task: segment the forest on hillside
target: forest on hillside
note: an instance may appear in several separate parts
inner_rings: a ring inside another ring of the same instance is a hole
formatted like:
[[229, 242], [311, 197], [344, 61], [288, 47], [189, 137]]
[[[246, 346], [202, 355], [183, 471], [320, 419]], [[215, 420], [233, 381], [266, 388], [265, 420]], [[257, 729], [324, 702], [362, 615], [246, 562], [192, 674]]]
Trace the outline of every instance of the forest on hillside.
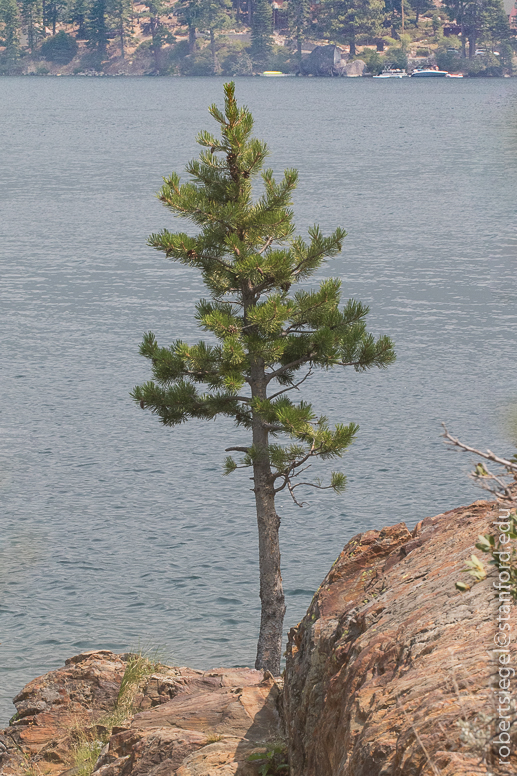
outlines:
[[514, 74], [517, 30], [512, 27], [501, 0], [393, 0], [249, 0], [0, 0], [0, 74], [71, 75], [253, 75], [269, 68], [287, 73], [303, 73], [302, 61], [317, 45], [338, 45], [345, 59], [362, 58], [370, 74], [378, 73], [388, 64], [404, 68], [417, 64], [436, 64], [441, 68], [474, 76]]

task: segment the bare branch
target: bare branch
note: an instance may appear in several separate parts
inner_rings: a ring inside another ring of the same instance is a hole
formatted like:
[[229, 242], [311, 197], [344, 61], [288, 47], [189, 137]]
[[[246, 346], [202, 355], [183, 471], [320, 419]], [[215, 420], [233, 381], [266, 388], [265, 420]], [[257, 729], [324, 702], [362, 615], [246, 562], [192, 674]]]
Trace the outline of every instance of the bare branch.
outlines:
[[258, 254], [261, 255], [267, 250], [273, 242], [274, 241], [274, 237], [269, 237], [264, 245], [260, 251], [258, 251]]
[[301, 384], [312, 375], [312, 368], [309, 368], [309, 370], [305, 376], [299, 382], [280, 391], [267, 398], [270, 400], [274, 399], [279, 396], [286, 392], [290, 391], [294, 389], [298, 389]]
[[236, 447], [225, 448], [225, 452], [235, 451], [236, 452], [241, 452], [247, 454], [249, 454], [250, 448], [246, 447], [234, 446]]
[[291, 483], [288, 479], [287, 484], [287, 486], [290, 494], [293, 500], [298, 506], [302, 508], [304, 506], [304, 502], [299, 502], [294, 495], [294, 485], [293, 487]]
[[457, 439], [450, 435], [444, 423], [442, 423], [444, 430], [443, 437], [453, 445], [456, 446], [465, 451], [471, 452], [487, 460], [489, 460], [499, 464], [511, 471], [517, 473], [517, 463], [513, 463], [506, 459], [497, 456], [489, 450], [484, 453], [477, 449], [464, 444]]
[[299, 359], [279, 368], [273, 372], [266, 374], [267, 382], [269, 383], [273, 379], [287, 371], [301, 364], [306, 363], [311, 360], [311, 357], [316, 354], [310, 354], [307, 356], [305, 356]]

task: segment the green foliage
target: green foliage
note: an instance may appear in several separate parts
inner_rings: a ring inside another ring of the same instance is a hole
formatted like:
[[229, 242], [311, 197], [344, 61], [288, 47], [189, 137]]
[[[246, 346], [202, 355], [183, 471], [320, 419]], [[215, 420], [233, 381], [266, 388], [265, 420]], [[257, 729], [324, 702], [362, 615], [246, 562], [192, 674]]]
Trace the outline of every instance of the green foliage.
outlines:
[[503, 67], [499, 59], [493, 54], [488, 52], [482, 56], [477, 56], [472, 59], [467, 59], [462, 61], [461, 66], [462, 71], [471, 77], [500, 77], [503, 73]]
[[364, 48], [358, 57], [366, 63], [368, 71], [374, 75], [377, 75], [381, 73], [384, 67], [386, 62], [385, 58], [376, 51], [370, 48]]
[[[450, 18], [463, 25], [465, 36], [469, 42], [469, 58], [472, 59], [476, 49], [481, 43], [491, 46], [497, 42], [506, 41], [510, 39], [510, 31], [507, 17], [501, 0], [444, 0], [445, 7]], [[475, 75], [480, 74], [480, 69], [477, 64], [468, 75]]]
[[442, 49], [436, 52], [436, 63], [440, 69], [452, 72], [462, 70], [466, 60], [462, 60], [460, 52], [454, 51], [452, 52]]
[[[491, 556], [490, 565], [495, 566], [498, 572], [505, 572], [510, 579], [507, 583], [513, 603], [517, 603], [517, 512], [512, 512], [507, 519], [510, 526], [509, 531], [500, 532], [497, 537], [493, 534], [480, 535], [475, 547], [482, 552]], [[482, 561], [473, 554], [462, 571], [469, 574], [474, 580], [474, 584], [486, 578], [487, 573]], [[456, 588], [462, 592], [470, 591], [470, 585], [457, 581]], [[501, 535], [506, 535], [510, 541], [501, 542]], [[496, 596], [499, 596], [499, 591], [496, 591]]]
[[291, 0], [288, 4], [288, 21], [290, 34], [296, 43], [297, 51], [298, 65], [300, 65], [302, 57], [302, 44], [311, 24], [311, 5], [309, 0]]
[[55, 36], [48, 38], [41, 44], [40, 51], [41, 55], [49, 61], [61, 64], [67, 64], [76, 56], [78, 49], [78, 45], [75, 39], [61, 30]]
[[41, 34], [42, 26], [42, 5], [41, 0], [21, 0], [20, 5], [20, 15], [27, 31], [27, 35], [28, 43], [31, 53], [34, 53], [36, 45]]
[[273, 25], [272, 8], [269, 0], [255, 0], [253, 10], [253, 14], [251, 32], [251, 44], [250, 55], [254, 63], [264, 68], [268, 63], [273, 46]]
[[86, 31], [88, 47], [97, 51], [100, 59], [106, 56], [108, 41], [108, 9], [107, 0], [94, 0], [88, 10], [86, 22]]
[[240, 45], [238, 49], [232, 46], [232, 48], [224, 59], [220, 59], [222, 67], [222, 71], [224, 75], [233, 76], [245, 76], [252, 75], [253, 71], [253, 63], [249, 54], [248, 50], [244, 48]]
[[380, 0], [323, 0], [320, 18], [321, 32], [332, 40], [346, 42], [350, 47], [350, 53], [353, 57], [356, 53], [356, 46], [360, 38], [370, 38], [380, 33], [384, 10], [384, 2]]
[[259, 752], [251, 754], [247, 757], [248, 762], [255, 762], [259, 767], [259, 776], [278, 776], [285, 774], [289, 771], [289, 766], [287, 756], [287, 747], [283, 742], [273, 743], [268, 744], [264, 752]]
[[[165, 178], [159, 198], [174, 215], [187, 219], [200, 231], [195, 235], [165, 230], [149, 237], [149, 244], [173, 260], [199, 269], [211, 298], [199, 301], [195, 314], [201, 329], [214, 335], [213, 343], [188, 344], [179, 340], [167, 347], [160, 347], [151, 331], [145, 335], [139, 352], [152, 362], [153, 380], [135, 388], [132, 397], [169, 427], [194, 418], [212, 419], [219, 415], [231, 416], [237, 425], [247, 429], [259, 422], [275, 442], [262, 447], [237, 448], [245, 454], [240, 464], [227, 457], [225, 468], [227, 473], [266, 457], [278, 482], [277, 492], [287, 487], [292, 494], [297, 485], [318, 483], [291, 483], [295, 472], [313, 457], [332, 459], [341, 456], [357, 432], [356, 424], [329, 426], [325, 416], [318, 417], [307, 402], [294, 403], [285, 393], [301, 385], [316, 367], [353, 366], [357, 371], [394, 362], [393, 343], [386, 337], [375, 338], [366, 331], [367, 306], [351, 299], [340, 309], [340, 280], [329, 279], [313, 290], [300, 289], [289, 295], [291, 287], [311, 277], [327, 257], [337, 256], [346, 233], [341, 228], [326, 238], [317, 226], [310, 228], [308, 243], [295, 235], [290, 201], [298, 178], [295, 170], [286, 170], [282, 181], [276, 182], [270, 169], [263, 169], [268, 150], [265, 144], [252, 137], [253, 119], [247, 108], [237, 108], [233, 84], [225, 84], [225, 113], [211, 105], [210, 112], [221, 128], [221, 139], [202, 131], [197, 139], [203, 150], [199, 158], [186, 165], [190, 180], [182, 184], [176, 172]], [[344, 477], [335, 474], [329, 486], [340, 493], [344, 486]], [[261, 176], [263, 193], [254, 197], [253, 182]], [[292, 439], [284, 448], [275, 441], [280, 433]], [[264, 388], [276, 382], [280, 389], [268, 397]], [[245, 387], [251, 387], [251, 396], [239, 395]], [[302, 379], [296, 374], [305, 367]]]
[[408, 65], [408, 60], [407, 53], [400, 47], [396, 47], [394, 48], [390, 48], [388, 53], [386, 57], [390, 62], [392, 67], [400, 69], [406, 69]]
[[15, 0], [0, 0], [0, 44], [7, 49], [17, 49], [19, 45], [20, 25], [20, 21], [18, 7]]

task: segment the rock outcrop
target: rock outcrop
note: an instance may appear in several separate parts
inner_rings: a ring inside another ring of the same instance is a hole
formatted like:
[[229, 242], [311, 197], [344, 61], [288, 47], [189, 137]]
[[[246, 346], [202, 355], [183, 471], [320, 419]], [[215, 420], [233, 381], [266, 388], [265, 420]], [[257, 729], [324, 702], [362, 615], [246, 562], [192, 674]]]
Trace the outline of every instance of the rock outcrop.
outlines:
[[491, 523], [498, 515], [496, 504], [480, 502], [420, 522], [411, 534], [403, 524], [357, 535], [348, 543], [317, 592], [303, 621], [289, 633], [284, 698], [292, 775], [299, 776], [467, 776], [517, 773], [517, 729], [512, 728], [512, 760], [506, 765], [498, 764], [493, 742], [495, 710], [496, 664], [494, 637], [497, 628], [498, 606], [490, 576], [463, 595], [455, 587], [455, 582], [468, 580], [459, 573], [472, 553], [479, 534], [494, 532]]
[[302, 59], [300, 68], [303, 75], [327, 76], [340, 75], [342, 67], [345, 63], [342, 59], [342, 51], [338, 46], [332, 45], [316, 46], [311, 53]]
[[94, 776], [209, 776], [213, 773], [219, 776], [256, 776], [257, 770], [248, 759], [250, 755], [260, 752], [266, 742], [277, 739], [281, 733], [278, 707], [279, 688], [273, 677], [265, 678], [261, 672], [244, 667], [203, 672], [190, 669], [169, 669], [152, 677], [136, 706], [146, 709], [135, 714], [125, 729], [115, 730], [94, 771]]
[[82, 741], [99, 749], [99, 738], [111, 730], [111, 735], [94, 767], [95, 776], [208, 776], [214, 772], [219, 776], [257, 776], [259, 764], [248, 761], [250, 755], [263, 753], [265, 743], [280, 738], [281, 728], [278, 706], [280, 691], [278, 681], [248, 668], [218, 669], [206, 672], [185, 668], [160, 667], [141, 682], [140, 690], [133, 699], [133, 714], [107, 730], [106, 725], [115, 708], [128, 658], [103, 650], [81, 654], [67, 661], [65, 667], [32, 681], [14, 700], [18, 713], [8, 728], [0, 732], [0, 775], [5, 776], [51, 776], [76, 774], [78, 732], [82, 731]]
[[264, 764], [248, 758], [288, 732], [291, 776], [509, 776], [517, 773], [516, 708], [512, 706], [513, 727], [507, 735], [511, 753], [502, 765], [495, 755], [497, 666], [494, 646], [499, 602], [494, 598], [493, 572], [463, 595], [455, 587], [456, 580], [468, 581], [460, 574], [479, 534], [491, 532], [499, 511], [494, 503], [480, 502], [421, 521], [411, 533], [404, 524], [357, 535], [347, 544], [314, 597], [304, 620], [289, 632], [284, 692], [278, 679], [247, 668], [219, 669], [204, 672], [187, 668], [153, 666], [134, 684], [129, 717], [122, 702], [132, 657], [103, 650], [87, 652], [66, 661], [65, 667], [30, 682], [15, 699], [18, 712], [9, 727], [0, 732], [0, 776], [77, 776], [77, 742], [79, 738], [94, 750], [94, 776], [257, 776]]
[[111, 711], [115, 705], [126, 663], [122, 656], [118, 656], [107, 650], [100, 650], [83, 653], [67, 660], [64, 668], [50, 672], [30, 682], [14, 699], [17, 712], [9, 727], [0, 731], [0, 775], [5, 776], [28, 774], [32, 769], [37, 774], [53, 776], [63, 772], [69, 762], [74, 742], [74, 730], [91, 727], [95, 721]]

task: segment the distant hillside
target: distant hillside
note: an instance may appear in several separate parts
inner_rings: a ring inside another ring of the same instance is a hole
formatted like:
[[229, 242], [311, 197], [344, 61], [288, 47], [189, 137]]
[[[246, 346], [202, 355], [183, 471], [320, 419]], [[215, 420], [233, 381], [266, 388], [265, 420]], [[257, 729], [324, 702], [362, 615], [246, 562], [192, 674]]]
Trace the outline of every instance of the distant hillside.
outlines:
[[[252, 75], [269, 69], [292, 73], [308, 73], [301, 63], [317, 45], [336, 45], [343, 60], [359, 58], [366, 62], [368, 75], [378, 73], [389, 64], [404, 68], [435, 64], [444, 69], [475, 75], [513, 75], [512, 59], [517, 47], [514, 0], [478, 0], [436, 2], [425, 0], [328, 0], [312, 5], [306, 0], [148, 0], [140, 3], [129, 0], [0, 0], [0, 74], [61, 75]], [[337, 74], [331, 68], [314, 74]]]

